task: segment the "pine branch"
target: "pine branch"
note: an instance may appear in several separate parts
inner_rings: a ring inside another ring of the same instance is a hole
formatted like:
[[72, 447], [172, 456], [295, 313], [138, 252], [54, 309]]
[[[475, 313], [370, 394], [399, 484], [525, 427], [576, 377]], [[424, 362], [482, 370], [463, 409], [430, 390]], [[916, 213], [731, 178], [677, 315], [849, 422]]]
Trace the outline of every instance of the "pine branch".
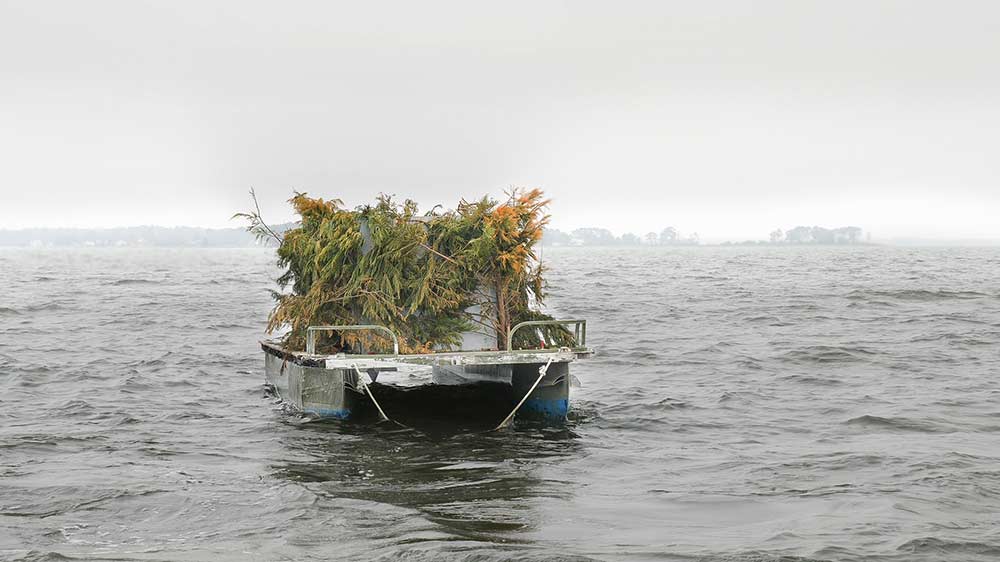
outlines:
[[279, 247], [283, 241], [283, 237], [278, 234], [266, 224], [262, 217], [261, 210], [253, 188], [251, 187], [249, 192], [255, 207], [255, 211], [248, 213], [235, 213], [232, 218], [240, 218], [248, 220], [251, 224], [246, 227], [247, 231], [253, 233], [258, 241], [272, 239]]

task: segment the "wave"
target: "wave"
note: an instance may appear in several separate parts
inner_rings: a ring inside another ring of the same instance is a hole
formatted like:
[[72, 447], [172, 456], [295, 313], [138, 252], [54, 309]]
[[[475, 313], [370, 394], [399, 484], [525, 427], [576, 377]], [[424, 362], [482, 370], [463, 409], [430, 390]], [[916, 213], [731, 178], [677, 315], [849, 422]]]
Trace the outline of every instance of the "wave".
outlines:
[[140, 285], [149, 285], [162, 284], [164, 281], [136, 278], [124, 278], [126, 279], [121, 279], [110, 282], [109, 284], [115, 286]]
[[668, 397], [651, 405], [651, 407], [658, 409], [686, 409], [691, 407], [691, 404], [682, 400]]
[[765, 315], [757, 315], [745, 318], [745, 322], [760, 323], [766, 323], [774, 325], [782, 322], [782, 319], [777, 316], [763, 314]]
[[781, 355], [780, 359], [787, 362], [802, 364], [819, 364], [865, 362], [877, 355], [874, 351], [858, 346], [837, 346], [813, 345], [793, 350]]
[[782, 379], [784, 380], [798, 383], [825, 386], [833, 386], [843, 384], [842, 380], [838, 378], [813, 375], [809, 375], [798, 373], [783, 376]]
[[910, 540], [899, 546], [896, 550], [911, 554], [956, 555], [974, 555], [988, 557], [995, 559], [1000, 558], [1000, 546], [981, 542], [969, 541], [956, 541], [941, 539], [934, 537], [923, 537]]
[[41, 303], [43, 304], [28, 305], [18, 309], [7, 307], [0, 307], [0, 316], [17, 316], [26, 313], [66, 309], [64, 305], [54, 302]]
[[990, 294], [972, 291], [931, 290], [919, 289], [903, 289], [899, 290], [853, 290], [845, 296], [851, 300], [877, 300], [883, 298], [887, 298], [905, 301], [926, 302], [949, 300], [965, 300], [985, 298], [991, 298]]
[[1000, 339], [1000, 333], [995, 332], [964, 334], [960, 334], [949, 332], [938, 334], [928, 334], [916, 336], [909, 340], [914, 343], [925, 342], [942, 342], [954, 345], [968, 345], [972, 346], [985, 345], [996, 345]]
[[241, 329], [256, 329], [256, 326], [251, 326], [246, 324], [230, 323], [221, 323], [219, 324], [212, 324], [206, 327], [207, 329], [212, 330]]
[[954, 427], [929, 420], [925, 420], [902, 417], [886, 417], [871, 415], [864, 415], [848, 419], [844, 424], [851, 426], [858, 426], [876, 430], [881, 429], [908, 432], [935, 433], [948, 433], [956, 431]]
[[[23, 551], [23, 556], [16, 558], [10, 558], [11, 562], [55, 562], [79, 560], [79, 559], [66, 556], [54, 551], [32, 550]], [[13, 554], [15, 551], [5, 551], [9, 554]]]
[[76, 486], [51, 486], [31, 489], [7, 489], [17, 500], [24, 497], [24, 501], [14, 501], [11, 505], [0, 507], [0, 515], [11, 517], [33, 517], [44, 518], [71, 513], [76, 513], [98, 509], [103, 505], [116, 500], [135, 498], [160, 493], [160, 490], [138, 490], [98, 489], [94, 490]]

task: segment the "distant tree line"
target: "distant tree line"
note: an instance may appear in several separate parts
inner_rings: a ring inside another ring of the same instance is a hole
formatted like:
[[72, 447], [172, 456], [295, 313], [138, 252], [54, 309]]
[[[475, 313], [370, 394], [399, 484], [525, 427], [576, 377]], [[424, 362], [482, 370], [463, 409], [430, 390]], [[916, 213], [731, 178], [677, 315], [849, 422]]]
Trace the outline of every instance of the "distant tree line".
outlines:
[[[0, 230], [0, 246], [145, 246], [178, 247], [252, 247], [260, 243], [243, 228], [217, 229], [178, 227], [139, 226], [103, 229], [47, 229]], [[631, 233], [616, 236], [608, 229], [588, 227], [566, 232], [555, 229], [545, 229], [541, 244], [551, 246], [687, 246], [700, 244], [699, 234], [682, 235], [675, 227], [667, 227], [658, 233], [650, 232], [642, 236]], [[829, 229], [816, 226], [797, 226], [786, 231], [779, 228], [771, 232], [768, 240], [748, 240], [740, 242], [725, 242], [726, 245], [828, 245], [865, 243], [869, 240], [861, 228], [852, 226]], [[293, 227], [295, 223], [274, 225], [275, 231], [282, 232]]]
[[[867, 243], [870, 237], [864, 236], [864, 232], [860, 227], [851, 226], [828, 229], [823, 227], [815, 226], [797, 226], [786, 231], [779, 228], [771, 232], [768, 240], [747, 240], [735, 244], [744, 245], [849, 245]], [[728, 242], [724, 245], [730, 245], [735, 243]]]
[[810, 244], [855, 244], [863, 242], [863, 230], [855, 226], [851, 226], [829, 229], [817, 226], [808, 227], [804, 226], [797, 226], [783, 233], [781, 229], [777, 229], [770, 234], [771, 243]]
[[617, 236], [607, 229], [589, 227], [576, 229], [568, 233], [554, 229], [545, 229], [542, 242], [544, 245], [559, 246], [625, 246], [696, 245], [700, 243], [699, 235], [695, 233], [684, 237], [675, 227], [667, 227], [659, 233], [650, 232], [641, 237], [633, 233], [627, 233]]
[[[0, 246], [36, 246], [105, 247], [128, 246], [157, 247], [249, 247], [260, 245], [253, 235], [242, 228], [215, 229], [191, 227], [139, 226], [101, 229], [61, 228], [44, 228], [13, 230], [0, 230]], [[275, 227], [280, 233], [292, 227], [295, 223], [279, 224]]]

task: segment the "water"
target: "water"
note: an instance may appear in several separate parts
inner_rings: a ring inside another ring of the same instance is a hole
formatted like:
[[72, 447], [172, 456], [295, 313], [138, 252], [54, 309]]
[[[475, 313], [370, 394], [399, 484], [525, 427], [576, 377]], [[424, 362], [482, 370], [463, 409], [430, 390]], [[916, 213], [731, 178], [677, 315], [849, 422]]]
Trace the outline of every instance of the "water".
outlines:
[[863, 248], [696, 248], [632, 250], [547, 249], [552, 307], [563, 317], [585, 317], [597, 357], [572, 367], [584, 386], [574, 389], [572, 419], [564, 429], [525, 425], [494, 435], [432, 433], [333, 423], [303, 423], [262, 395], [262, 356], [255, 344], [271, 302], [272, 256], [265, 250], [0, 250], [0, 460], [0, 560], [327, 560], [840, 560], [996, 560], [1000, 553], [1000, 249]]

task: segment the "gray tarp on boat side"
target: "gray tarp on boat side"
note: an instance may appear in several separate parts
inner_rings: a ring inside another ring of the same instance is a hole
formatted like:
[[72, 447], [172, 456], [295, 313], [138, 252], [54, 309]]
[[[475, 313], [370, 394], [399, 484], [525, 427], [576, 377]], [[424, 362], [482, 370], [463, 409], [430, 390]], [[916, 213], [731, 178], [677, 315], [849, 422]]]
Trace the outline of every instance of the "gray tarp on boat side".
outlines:
[[[589, 355], [589, 350], [564, 348], [527, 351], [446, 352], [414, 355], [319, 355], [287, 351], [274, 342], [261, 342], [266, 354], [266, 371], [268, 382], [282, 399], [295, 409], [323, 417], [348, 418], [368, 408], [367, 399], [358, 385], [358, 372], [376, 375], [381, 372], [406, 371], [422, 367], [434, 373], [430, 383], [445, 386], [492, 384], [497, 393], [505, 387], [503, 399], [513, 401], [522, 399], [537, 381], [537, 385], [524, 405], [524, 414], [537, 413], [547, 418], [564, 419], [569, 407], [569, 386], [568, 364], [579, 356]], [[541, 367], [547, 367], [545, 374], [539, 381]]]

